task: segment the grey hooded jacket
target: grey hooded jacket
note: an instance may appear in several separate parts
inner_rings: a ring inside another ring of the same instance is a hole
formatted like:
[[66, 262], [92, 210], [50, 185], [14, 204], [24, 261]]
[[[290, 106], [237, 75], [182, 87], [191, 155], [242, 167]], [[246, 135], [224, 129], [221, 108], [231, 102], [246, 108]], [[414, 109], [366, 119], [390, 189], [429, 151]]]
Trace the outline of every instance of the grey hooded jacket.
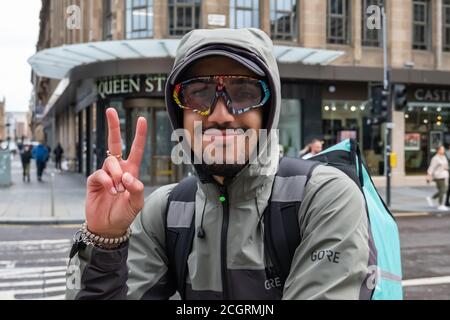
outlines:
[[[200, 226], [202, 213], [206, 238], [194, 237], [192, 249], [187, 262], [186, 299], [370, 299], [372, 291], [367, 284], [371, 252], [369, 226], [364, 197], [356, 184], [342, 172], [334, 168], [321, 165], [315, 168], [303, 194], [303, 201], [298, 214], [301, 242], [294, 255], [290, 273], [283, 288], [268, 275], [267, 267], [271, 265], [264, 247], [264, 226], [260, 218], [266, 207], [271, 193], [279, 158], [278, 141], [269, 139], [267, 143], [260, 146], [260, 153], [267, 152], [271, 160], [267, 165], [249, 164], [224, 187], [219, 186], [209, 175], [197, 167], [198, 189], [194, 206], [176, 206], [179, 218], [166, 223], [189, 227], [190, 220], [182, 218], [194, 214], [196, 229]], [[159, 188], [148, 197], [142, 210], [132, 225], [133, 235], [128, 243], [116, 250], [104, 250], [90, 245], [79, 251], [70, 261], [67, 273], [67, 299], [169, 299], [176, 291], [175, 283], [168, 273], [165, 238], [167, 199], [175, 184]], [[265, 33], [257, 29], [214, 29], [192, 31], [183, 38], [178, 49], [173, 71], [169, 77], [166, 90], [166, 101], [170, 119], [175, 130], [181, 127], [181, 115], [175, 107], [170, 95], [176, 78], [193, 59], [210, 50], [227, 50], [244, 55], [258, 64], [268, 76], [272, 94], [266, 128], [272, 130], [277, 128], [281, 104], [281, 90], [280, 79], [271, 40]], [[228, 210], [219, 202], [220, 188], [225, 188], [228, 195]]]

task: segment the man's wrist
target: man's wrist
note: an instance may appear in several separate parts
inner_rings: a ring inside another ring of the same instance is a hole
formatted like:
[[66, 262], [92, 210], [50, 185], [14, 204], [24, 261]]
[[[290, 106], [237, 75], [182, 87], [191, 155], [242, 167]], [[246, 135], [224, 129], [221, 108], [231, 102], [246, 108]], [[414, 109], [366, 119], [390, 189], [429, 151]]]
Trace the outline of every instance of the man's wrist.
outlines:
[[91, 232], [88, 228], [87, 223], [83, 223], [81, 230], [81, 241], [87, 245], [91, 244], [97, 247], [105, 249], [115, 249], [120, 247], [121, 245], [129, 240], [131, 236], [131, 228], [129, 228], [119, 236], [115, 237], [110, 237], [112, 236], [107, 237]]

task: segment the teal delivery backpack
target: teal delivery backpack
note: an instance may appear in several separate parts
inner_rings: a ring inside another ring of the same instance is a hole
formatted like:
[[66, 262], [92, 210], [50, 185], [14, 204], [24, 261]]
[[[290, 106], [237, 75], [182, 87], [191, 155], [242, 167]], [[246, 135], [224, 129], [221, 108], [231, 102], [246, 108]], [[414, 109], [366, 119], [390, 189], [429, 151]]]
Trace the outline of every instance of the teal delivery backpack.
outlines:
[[372, 235], [377, 253], [376, 264], [370, 267], [372, 274], [371, 279], [375, 288], [372, 296], [372, 300], [403, 300], [400, 242], [398, 228], [394, 218], [392, 214], [377, 191], [362, 159], [359, 148], [356, 142], [351, 139], [342, 142], [325, 150], [321, 153], [310, 160], [318, 161], [333, 166], [341, 170], [356, 182], [362, 191], [365, 198]]

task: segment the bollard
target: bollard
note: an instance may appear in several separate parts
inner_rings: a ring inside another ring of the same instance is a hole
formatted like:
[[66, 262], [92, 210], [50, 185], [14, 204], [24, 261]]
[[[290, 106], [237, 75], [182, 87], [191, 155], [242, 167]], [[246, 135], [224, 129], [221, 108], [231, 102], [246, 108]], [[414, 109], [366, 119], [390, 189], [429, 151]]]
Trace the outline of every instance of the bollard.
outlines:
[[7, 187], [11, 186], [12, 182], [11, 175], [11, 152], [7, 149], [2, 149], [0, 146], [0, 187]]

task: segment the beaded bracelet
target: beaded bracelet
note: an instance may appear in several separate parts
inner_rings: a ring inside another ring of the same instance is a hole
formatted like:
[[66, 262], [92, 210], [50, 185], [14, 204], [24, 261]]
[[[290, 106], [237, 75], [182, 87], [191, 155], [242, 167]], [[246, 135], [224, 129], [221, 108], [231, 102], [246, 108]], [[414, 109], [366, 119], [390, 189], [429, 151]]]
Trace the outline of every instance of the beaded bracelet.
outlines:
[[130, 239], [132, 232], [130, 227], [127, 231], [123, 236], [116, 238], [108, 238], [102, 237], [93, 233], [88, 230], [86, 222], [83, 224], [81, 229], [83, 242], [87, 244], [92, 244], [95, 246], [102, 248], [111, 249], [116, 248]]

